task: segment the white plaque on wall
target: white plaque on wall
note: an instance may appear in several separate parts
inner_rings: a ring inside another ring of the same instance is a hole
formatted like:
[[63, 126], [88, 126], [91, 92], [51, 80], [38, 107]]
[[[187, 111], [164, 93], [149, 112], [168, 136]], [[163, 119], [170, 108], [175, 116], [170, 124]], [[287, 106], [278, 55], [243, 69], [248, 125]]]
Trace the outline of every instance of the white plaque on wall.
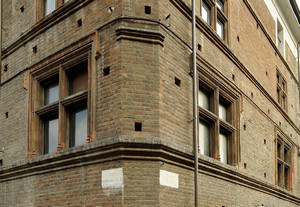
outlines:
[[122, 188], [123, 186], [123, 169], [121, 168], [117, 168], [113, 169], [107, 170], [102, 171], [102, 188]]
[[169, 186], [167, 187], [177, 188], [179, 187], [179, 183], [178, 174], [176, 173], [171, 172], [163, 170], [160, 170], [160, 185]]

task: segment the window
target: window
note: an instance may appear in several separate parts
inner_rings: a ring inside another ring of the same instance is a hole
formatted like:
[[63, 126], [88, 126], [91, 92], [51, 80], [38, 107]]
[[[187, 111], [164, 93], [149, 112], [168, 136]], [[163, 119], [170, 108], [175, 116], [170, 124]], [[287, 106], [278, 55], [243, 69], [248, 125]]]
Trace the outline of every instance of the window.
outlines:
[[44, 17], [48, 15], [61, 6], [65, 3], [69, 2], [71, 0], [38, 0], [36, 6], [37, 4], [37, 17], [38, 19], [42, 19]]
[[202, 0], [201, 3], [201, 15], [202, 19], [216, 31], [220, 38], [226, 41], [227, 41], [228, 37], [226, 33], [228, 29], [227, 28], [228, 24], [227, 11], [227, 0], [219, 0], [215, 1], [211, 0]]
[[276, 39], [277, 43], [277, 46], [279, 50], [283, 55], [284, 53], [284, 41], [283, 28], [278, 19], [277, 20], [277, 33], [276, 31], [277, 41]]
[[239, 138], [237, 129], [239, 117], [237, 113], [239, 106], [239, 99], [237, 94], [225, 92], [223, 84], [216, 81], [212, 82], [201, 76], [199, 83], [198, 99], [199, 119], [199, 148], [202, 155], [208, 156], [217, 159], [226, 164], [237, 165], [239, 158]]
[[45, 0], [44, 4], [45, 16], [46, 16], [55, 10], [56, 6], [56, 0]]
[[291, 147], [292, 145], [286, 141], [285, 140], [282, 135], [277, 135], [277, 144], [276, 142], [277, 148], [276, 146], [277, 154], [277, 159], [276, 180], [276, 184], [288, 190], [291, 190]]
[[88, 140], [90, 132], [88, 127], [89, 125], [88, 121], [91, 115], [89, 105], [90, 90], [89, 83], [88, 51], [86, 51], [77, 57], [73, 53], [73, 58], [66, 57], [67, 62], [59, 62], [52, 66], [48, 66], [31, 72], [32, 82], [30, 88], [30, 97], [31, 113], [29, 113], [30, 119], [30, 127], [29, 134], [31, 147], [39, 154], [46, 154], [70, 147], [79, 146], [85, 144]]
[[202, 17], [207, 24], [211, 25], [211, 9], [209, 5], [204, 1], [202, 3]]
[[287, 87], [285, 79], [283, 77], [279, 71], [277, 70], [276, 78], [277, 84], [276, 95], [277, 93], [277, 101], [281, 107], [285, 110], [287, 110]]

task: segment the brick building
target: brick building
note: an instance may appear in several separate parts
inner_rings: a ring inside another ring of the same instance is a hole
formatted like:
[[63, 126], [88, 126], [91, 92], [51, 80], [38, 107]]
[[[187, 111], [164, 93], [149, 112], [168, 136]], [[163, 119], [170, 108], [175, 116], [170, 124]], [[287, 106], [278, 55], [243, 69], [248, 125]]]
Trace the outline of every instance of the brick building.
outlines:
[[[193, 94], [191, 52], [192, 39], [191, 0], [2, 0], [0, 118], [0, 206], [84, 206], [88, 207], [103, 206], [194, 206], [193, 117]], [[299, 50], [298, 45], [300, 41], [299, 10], [295, 0], [196, 0], [198, 93], [199, 125], [199, 206], [220, 207], [255, 206], [282, 207], [295, 207], [300, 205], [300, 165]]]

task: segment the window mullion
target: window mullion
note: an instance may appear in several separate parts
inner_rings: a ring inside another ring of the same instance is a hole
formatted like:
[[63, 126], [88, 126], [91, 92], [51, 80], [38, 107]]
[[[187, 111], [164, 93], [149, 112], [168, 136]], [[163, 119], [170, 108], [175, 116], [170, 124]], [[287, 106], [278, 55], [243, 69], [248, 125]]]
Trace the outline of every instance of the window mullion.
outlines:
[[59, 141], [58, 144], [59, 142], [58, 150], [62, 150], [68, 147], [69, 134], [67, 128], [68, 130], [68, 115], [67, 111], [63, 105], [62, 106], [61, 100], [68, 95], [68, 86], [69, 81], [67, 76], [66, 73], [60, 65], [59, 70], [59, 110], [58, 114], [59, 112], [58, 118], [59, 116], [59, 138], [58, 136]]
[[212, 150], [213, 154], [213, 158], [220, 160], [220, 153], [219, 148], [220, 142], [219, 138], [220, 130], [219, 111], [219, 88], [218, 86], [214, 92], [213, 97], [214, 100], [211, 102], [213, 106], [213, 111], [218, 118], [219, 119], [215, 122], [214, 122], [212, 130], [212, 136], [213, 142], [212, 140], [213, 146], [212, 146], [213, 148]]

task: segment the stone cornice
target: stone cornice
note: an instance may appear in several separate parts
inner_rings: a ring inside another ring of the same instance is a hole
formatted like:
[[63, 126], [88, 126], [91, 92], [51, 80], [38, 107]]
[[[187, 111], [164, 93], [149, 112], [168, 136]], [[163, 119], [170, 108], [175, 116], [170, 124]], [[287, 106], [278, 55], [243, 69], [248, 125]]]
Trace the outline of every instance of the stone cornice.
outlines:
[[[164, 162], [193, 171], [193, 155], [189, 153], [179, 151], [158, 143], [158, 144], [115, 142], [117, 143], [106, 145], [102, 145], [99, 143], [94, 143], [79, 147], [60, 151], [59, 154], [53, 154], [45, 155], [25, 160], [24, 162], [14, 166], [0, 168], [0, 182], [4, 182], [21, 178], [54, 172], [62, 170], [100, 163], [115, 161], [137, 160], [158, 161]], [[234, 183], [238, 185], [253, 189], [288, 201], [300, 205], [300, 198], [281, 188], [241, 172], [241, 171], [231, 166], [223, 164], [221, 162], [208, 157], [200, 156], [198, 160], [199, 164], [199, 172], [214, 177]]]

